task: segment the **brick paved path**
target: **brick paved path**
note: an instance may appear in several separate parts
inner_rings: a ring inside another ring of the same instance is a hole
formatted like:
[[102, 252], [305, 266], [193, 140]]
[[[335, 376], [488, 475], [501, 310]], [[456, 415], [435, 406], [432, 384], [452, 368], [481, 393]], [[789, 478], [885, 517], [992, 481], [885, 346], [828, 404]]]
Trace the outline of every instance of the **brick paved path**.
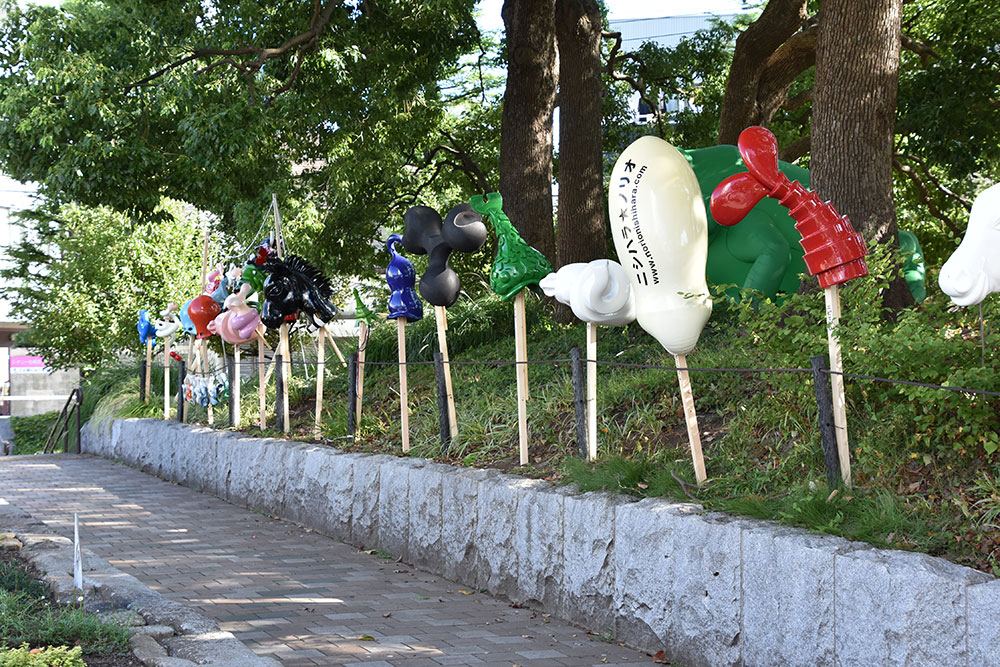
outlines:
[[616, 645], [590, 639], [584, 631], [530, 609], [518, 609], [435, 576], [363, 552], [289, 523], [272, 519], [99, 458], [61, 455], [0, 458], [0, 497], [48, 524], [54, 531], [71, 537], [73, 512], [79, 512], [82, 545], [169, 598], [201, 610], [259, 654], [273, 656], [287, 665], [365, 665], [369, 667], [463, 665], [539, 667], [543, 666], [651, 666], [651, 657]]

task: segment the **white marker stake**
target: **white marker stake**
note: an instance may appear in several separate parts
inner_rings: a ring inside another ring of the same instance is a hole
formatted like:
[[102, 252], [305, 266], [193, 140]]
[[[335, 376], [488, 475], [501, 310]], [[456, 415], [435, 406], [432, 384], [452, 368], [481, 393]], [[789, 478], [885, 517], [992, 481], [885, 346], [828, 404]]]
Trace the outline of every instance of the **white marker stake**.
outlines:
[[151, 402], [150, 392], [151, 386], [151, 376], [153, 352], [153, 344], [152, 337], [147, 335], [146, 342], [146, 370], [144, 380], [144, 389], [145, 403], [148, 404]]
[[597, 367], [597, 324], [588, 321], [586, 325], [587, 333], [587, 407], [588, 429], [588, 460], [594, 460], [597, 455]]
[[234, 366], [234, 376], [231, 381], [230, 391], [233, 398], [234, 410], [232, 427], [239, 428], [241, 424], [241, 346], [237, 344], [234, 347]]
[[170, 420], [170, 363], [171, 337], [167, 336], [164, 340], [163, 360], [164, 372], [164, 378], [163, 382], [164, 390], [164, 420]]
[[399, 369], [400, 411], [400, 417], [402, 441], [402, 450], [404, 453], [409, 451], [408, 393], [407, 383], [405, 327], [407, 320], [404, 316], [396, 318], [397, 326]]
[[266, 390], [264, 348], [264, 342], [262, 337], [258, 337], [258, 382], [259, 388], [258, 392], [259, 396], [259, 426], [262, 431], [266, 428]]
[[73, 554], [74, 588], [78, 591], [83, 591], [82, 559], [78, 526], [78, 514], [74, 512], [74, 550]]
[[442, 356], [444, 371], [444, 376], [447, 399], [447, 406], [451, 438], [456, 438], [458, 434], [458, 429], [448, 351], [446, 336], [447, 326], [447, 312], [444, 306], [435, 306], [435, 311], [439, 349]]
[[357, 375], [356, 384], [357, 402], [355, 420], [355, 430], [360, 428], [362, 408], [362, 402], [364, 390], [364, 374], [366, 347], [369, 330], [366, 322], [360, 321], [359, 344], [357, 355]]
[[842, 479], [846, 488], [852, 488], [851, 466], [847, 426], [846, 403], [843, 376], [843, 364], [838, 331], [841, 308], [838, 285], [834, 285], [824, 289], [828, 331], [828, 340], [831, 374], [831, 382], [835, 429]]
[[700, 438], [699, 430], [691, 386], [687, 368], [686, 355], [674, 355], [675, 361], [688, 433], [694, 469], [698, 486], [702, 485], [707, 478]]
[[318, 433], [320, 431], [323, 396], [325, 368], [325, 342], [326, 332], [325, 328], [319, 327], [317, 334], [317, 370], [314, 431]]
[[528, 465], [528, 459], [527, 403], [529, 396], [527, 368], [526, 323], [524, 289], [517, 293], [514, 302], [514, 317], [517, 388], [519, 446], [519, 455], [520, 465]]

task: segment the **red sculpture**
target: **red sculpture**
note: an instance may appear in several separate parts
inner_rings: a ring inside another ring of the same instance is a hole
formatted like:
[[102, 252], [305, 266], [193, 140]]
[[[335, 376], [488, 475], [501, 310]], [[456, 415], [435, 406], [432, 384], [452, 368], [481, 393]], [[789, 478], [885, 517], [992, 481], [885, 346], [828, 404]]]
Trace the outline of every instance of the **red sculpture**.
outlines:
[[209, 295], [202, 294], [191, 301], [188, 307], [188, 315], [195, 326], [197, 331], [196, 339], [203, 339], [213, 335], [207, 325], [221, 312], [221, 308], [217, 302]]
[[717, 186], [711, 197], [710, 206], [713, 218], [722, 225], [736, 225], [765, 195], [777, 199], [796, 222], [795, 227], [802, 236], [800, 243], [805, 252], [804, 261], [811, 275], [817, 276], [820, 286], [824, 288], [843, 283], [869, 274], [864, 258], [867, 252], [863, 239], [853, 228], [848, 218], [839, 214], [830, 202], [822, 202], [816, 195], [796, 181], [791, 181], [777, 169], [777, 142], [771, 131], [756, 125], [744, 130], [738, 139], [738, 149], [749, 171], [729, 177]]

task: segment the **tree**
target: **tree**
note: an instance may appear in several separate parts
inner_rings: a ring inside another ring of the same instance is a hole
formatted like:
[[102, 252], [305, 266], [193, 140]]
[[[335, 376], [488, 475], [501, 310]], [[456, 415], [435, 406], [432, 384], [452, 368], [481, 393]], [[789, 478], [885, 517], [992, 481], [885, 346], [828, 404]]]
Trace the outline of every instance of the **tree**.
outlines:
[[541, 252], [551, 261], [556, 259], [555, 235], [553, 230], [552, 189], [553, 168], [552, 122], [557, 83], [555, 29], [555, 0], [504, 0], [502, 12], [505, 27], [507, 58], [507, 82], [503, 103], [500, 149], [500, 192], [505, 194], [505, 211], [526, 242]]
[[30, 342], [54, 369], [77, 366], [89, 369], [117, 360], [123, 350], [140, 350], [136, 326], [139, 309], [149, 309], [154, 316], [171, 301], [183, 302], [199, 293], [201, 267], [201, 222], [176, 202], [165, 205], [157, 224], [139, 226], [124, 215], [105, 208], [89, 208], [72, 205], [44, 208], [23, 215], [21, 222], [25, 234], [20, 244], [8, 249], [10, 267], [0, 271], [5, 284], [4, 297], [10, 301], [15, 318], [31, 323]]
[[[811, 184], [819, 195], [834, 202], [840, 212], [848, 216], [855, 227], [867, 240], [899, 247], [893, 192], [892, 161], [901, 36], [901, 0], [867, 0], [863, 1], [825, 0], [816, 50], [816, 76], [812, 125]], [[893, 312], [912, 304], [913, 300], [900, 272], [896, 272], [884, 300], [886, 307]]]
[[603, 88], [601, 56], [602, 16], [596, 0], [556, 0], [556, 29], [559, 59], [559, 83], [558, 104], [560, 111], [558, 226], [558, 265], [604, 258], [607, 254], [606, 227], [607, 208], [603, 185], [602, 135], [601, 130]]

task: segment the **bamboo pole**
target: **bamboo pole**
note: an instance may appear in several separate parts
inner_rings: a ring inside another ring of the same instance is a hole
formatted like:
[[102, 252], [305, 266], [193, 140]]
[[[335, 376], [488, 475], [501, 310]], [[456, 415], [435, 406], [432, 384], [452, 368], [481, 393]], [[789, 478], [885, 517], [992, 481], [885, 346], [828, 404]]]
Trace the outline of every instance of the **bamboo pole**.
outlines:
[[146, 405], [150, 403], [151, 375], [153, 352], [153, 343], [152, 336], [147, 335], [146, 340], [146, 364], [144, 382], [144, 393]]
[[529, 398], [527, 369], [526, 322], [524, 290], [522, 290], [515, 296], [514, 305], [514, 317], [517, 389], [519, 452], [520, 465], [526, 465], [529, 459], [528, 452], [527, 405]]
[[835, 431], [842, 479], [846, 488], [852, 488], [851, 466], [847, 426], [846, 403], [843, 376], [843, 365], [841, 348], [838, 331], [841, 309], [838, 285], [834, 285], [824, 289], [828, 332], [828, 342], [831, 372], [831, 382]]
[[163, 359], [164, 373], [163, 377], [164, 397], [164, 421], [170, 420], [170, 365], [171, 337], [167, 336], [164, 340]]
[[[208, 350], [208, 343], [207, 339], [201, 339], [202, 357], [202, 379], [206, 384], [209, 378], [208, 373], [211, 371]], [[206, 407], [207, 413], [207, 422], [209, 426], [214, 426], [214, 407], [211, 402], [210, 397]]]
[[241, 354], [241, 346], [236, 344], [233, 351], [234, 361], [234, 371], [230, 391], [233, 398], [234, 410], [232, 427], [239, 428], [241, 424], [241, 376], [240, 372]]
[[697, 484], [701, 486], [707, 478], [701, 444], [697, 417], [689, 375], [687, 369], [686, 355], [674, 355], [677, 371], [692, 457]]
[[342, 352], [337, 344], [333, 335], [325, 325], [323, 328], [325, 331], [327, 341], [329, 342], [338, 358], [344, 368], [347, 368], [348, 364]]
[[366, 347], [369, 331], [367, 322], [361, 320], [359, 334], [359, 345], [357, 355], [356, 404], [355, 429], [360, 429], [362, 406], [362, 402], [364, 390], [364, 375]]
[[588, 437], [588, 460], [594, 460], [597, 455], [597, 330], [597, 324], [588, 321], [586, 325], [587, 331], [587, 403]]
[[449, 425], [450, 434], [452, 439], [456, 438], [458, 434], [458, 429], [451, 373], [446, 335], [447, 327], [447, 312], [444, 306], [435, 306], [435, 312], [439, 350], [442, 356]]
[[279, 349], [282, 356], [283, 385], [282, 389], [281, 396], [275, 397], [282, 403], [283, 411], [283, 423], [281, 426], [283, 433], [290, 433], [289, 404], [289, 398], [288, 385], [291, 379], [291, 357], [289, 336], [287, 323], [283, 322], [280, 326], [279, 331]]
[[325, 368], [325, 347], [326, 329], [320, 326], [317, 333], [317, 376], [316, 383], [315, 416], [314, 431], [318, 433], [321, 427], [321, 420], [323, 396]]
[[407, 321], [405, 317], [396, 317], [397, 327], [399, 370], [400, 412], [400, 418], [402, 442], [402, 449], [404, 453], [409, 451], [409, 434], [408, 401], [405, 329]]

